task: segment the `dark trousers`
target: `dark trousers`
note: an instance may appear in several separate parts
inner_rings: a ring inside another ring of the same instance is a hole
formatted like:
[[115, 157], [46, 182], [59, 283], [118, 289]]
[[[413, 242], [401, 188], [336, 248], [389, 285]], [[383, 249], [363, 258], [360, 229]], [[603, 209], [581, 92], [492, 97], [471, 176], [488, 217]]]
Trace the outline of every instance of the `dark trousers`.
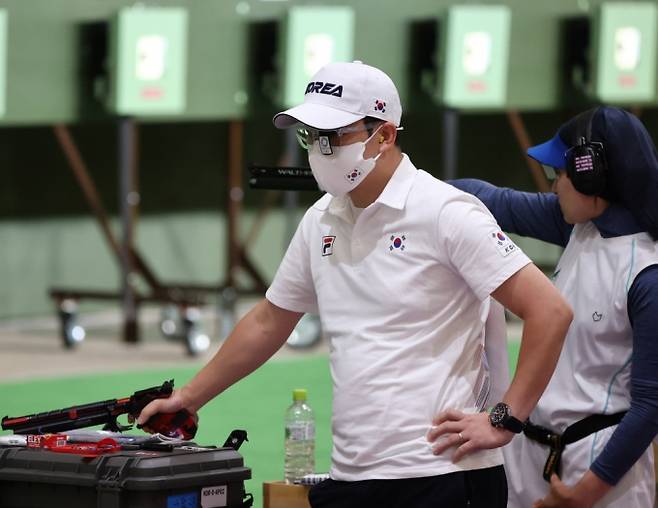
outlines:
[[391, 508], [505, 508], [507, 504], [507, 483], [503, 466], [452, 473], [437, 476], [389, 480], [368, 480], [351, 482], [328, 480], [322, 482], [312, 488], [309, 493], [309, 500], [312, 508], [362, 508], [366, 507]]

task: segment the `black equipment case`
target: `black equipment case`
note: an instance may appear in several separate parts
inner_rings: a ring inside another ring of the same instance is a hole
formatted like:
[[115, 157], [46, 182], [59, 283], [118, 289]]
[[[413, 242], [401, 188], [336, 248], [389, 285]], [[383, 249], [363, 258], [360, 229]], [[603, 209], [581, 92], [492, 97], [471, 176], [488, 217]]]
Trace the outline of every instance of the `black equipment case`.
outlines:
[[234, 448], [201, 448], [194, 446], [175, 448], [171, 451], [125, 450], [92, 458], [85, 458], [78, 455], [31, 448], [0, 446], [0, 508], [185, 508], [246, 507], [252, 504], [251, 494], [245, 494], [244, 481], [251, 478], [251, 469], [244, 467], [242, 456]]

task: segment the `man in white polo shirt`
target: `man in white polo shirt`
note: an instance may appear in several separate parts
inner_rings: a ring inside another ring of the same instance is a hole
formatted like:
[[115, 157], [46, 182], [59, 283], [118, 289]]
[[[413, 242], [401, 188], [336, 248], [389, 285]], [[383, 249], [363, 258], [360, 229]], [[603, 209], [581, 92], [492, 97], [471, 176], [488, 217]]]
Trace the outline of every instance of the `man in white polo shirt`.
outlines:
[[[325, 337], [329, 340], [333, 386], [333, 444], [331, 478], [311, 490], [312, 507], [391, 506], [505, 507], [507, 490], [499, 447], [510, 441], [537, 402], [554, 369], [572, 312], [553, 286], [501, 230], [487, 209], [476, 199], [416, 168], [395, 144], [402, 114], [398, 93], [388, 75], [373, 67], [357, 62], [326, 65], [309, 82], [303, 104], [274, 116], [277, 128], [299, 127], [300, 142], [308, 148], [311, 170], [325, 193], [305, 214], [266, 296], [238, 325], [209, 364], [170, 399], [157, 401], [145, 409], [137, 422], [144, 423], [153, 413], [186, 408], [193, 412], [264, 362], [282, 345], [303, 313], [319, 313]], [[484, 352], [484, 327], [492, 296], [525, 321], [518, 370], [502, 401], [489, 415], [485, 411], [490, 384]], [[456, 412], [471, 414], [435, 445], [428, 439], [440, 424], [442, 431]]]

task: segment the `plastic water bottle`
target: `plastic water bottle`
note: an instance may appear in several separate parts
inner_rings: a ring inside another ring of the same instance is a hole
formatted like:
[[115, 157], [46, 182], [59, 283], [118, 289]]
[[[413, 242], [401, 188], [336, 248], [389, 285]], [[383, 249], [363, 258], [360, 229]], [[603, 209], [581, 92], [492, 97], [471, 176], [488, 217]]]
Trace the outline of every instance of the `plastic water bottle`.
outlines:
[[307, 391], [303, 389], [294, 389], [293, 394], [293, 404], [286, 409], [285, 420], [285, 456], [284, 475], [287, 483], [293, 483], [308, 474], [314, 473], [315, 465], [314, 443], [315, 439], [315, 423], [313, 411], [307, 403]]

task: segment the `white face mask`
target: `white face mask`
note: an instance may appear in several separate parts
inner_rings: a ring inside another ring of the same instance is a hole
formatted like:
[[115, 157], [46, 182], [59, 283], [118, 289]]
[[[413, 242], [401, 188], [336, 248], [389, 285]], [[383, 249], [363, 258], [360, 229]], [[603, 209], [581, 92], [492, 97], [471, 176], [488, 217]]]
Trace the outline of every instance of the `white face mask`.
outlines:
[[361, 182], [374, 168], [381, 153], [374, 158], [364, 159], [363, 155], [367, 144], [375, 135], [379, 129], [378, 127], [367, 140], [347, 145], [333, 147], [333, 155], [325, 155], [320, 152], [319, 141], [315, 141], [309, 148], [308, 155], [312, 172], [321, 189], [336, 197], [343, 196], [357, 187]]

